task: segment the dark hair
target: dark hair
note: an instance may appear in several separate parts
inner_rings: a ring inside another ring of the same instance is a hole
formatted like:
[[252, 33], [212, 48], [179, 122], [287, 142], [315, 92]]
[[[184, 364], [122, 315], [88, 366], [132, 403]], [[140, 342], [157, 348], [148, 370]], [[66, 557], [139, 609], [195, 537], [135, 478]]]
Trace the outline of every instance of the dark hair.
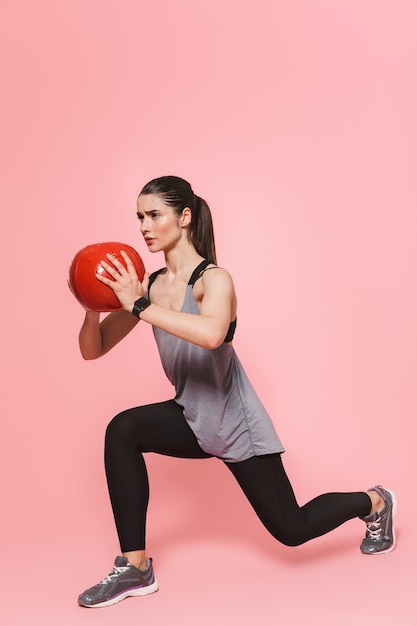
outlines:
[[174, 176], [163, 176], [152, 180], [145, 185], [139, 195], [157, 194], [161, 196], [166, 204], [173, 207], [179, 216], [187, 206], [191, 211], [190, 238], [198, 254], [215, 264], [217, 264], [212, 219], [210, 209], [205, 201], [194, 193], [189, 183], [180, 177]]

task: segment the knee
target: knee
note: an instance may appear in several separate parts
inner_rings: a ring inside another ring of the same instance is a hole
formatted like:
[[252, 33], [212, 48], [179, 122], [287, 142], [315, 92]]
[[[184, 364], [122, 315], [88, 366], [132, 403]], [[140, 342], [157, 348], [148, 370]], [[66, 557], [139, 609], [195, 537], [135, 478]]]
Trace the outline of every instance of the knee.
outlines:
[[295, 526], [291, 526], [291, 527], [275, 529], [276, 532], [272, 531], [273, 536], [281, 543], [286, 546], [291, 547], [296, 547], [301, 545], [309, 540], [303, 528], [298, 528]]
[[105, 442], [106, 448], [116, 445], [119, 446], [123, 442], [131, 440], [131, 430], [130, 425], [131, 421], [127, 410], [116, 415], [109, 423], [106, 429], [105, 438]]
[[291, 547], [296, 547], [301, 545], [307, 541], [306, 539], [295, 534], [290, 533], [285, 535], [278, 537], [277, 538], [280, 542], [286, 546]]

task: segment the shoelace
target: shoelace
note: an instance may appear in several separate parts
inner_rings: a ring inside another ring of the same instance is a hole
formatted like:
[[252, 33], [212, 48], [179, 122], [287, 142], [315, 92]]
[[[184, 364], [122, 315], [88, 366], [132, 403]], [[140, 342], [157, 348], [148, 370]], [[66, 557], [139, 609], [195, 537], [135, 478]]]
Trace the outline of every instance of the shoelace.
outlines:
[[368, 538], [374, 541], [379, 541], [381, 540], [382, 530], [381, 521], [381, 517], [378, 518], [378, 519], [372, 522], [367, 525], [367, 538]]
[[98, 584], [102, 585], [106, 584], [110, 582], [120, 574], [127, 572], [129, 568], [128, 566], [123, 566], [121, 567], [114, 567], [113, 570]]

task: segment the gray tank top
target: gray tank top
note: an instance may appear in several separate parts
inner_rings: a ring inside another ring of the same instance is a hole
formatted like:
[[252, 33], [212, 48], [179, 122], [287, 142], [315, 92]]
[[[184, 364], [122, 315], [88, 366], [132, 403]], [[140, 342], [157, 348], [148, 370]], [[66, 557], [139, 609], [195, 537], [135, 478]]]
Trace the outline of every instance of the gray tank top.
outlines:
[[[195, 435], [200, 446], [205, 452], [229, 462], [239, 462], [251, 457], [284, 451], [270, 418], [250, 382], [231, 344], [224, 343], [214, 350], [205, 349], [153, 327], [154, 334], [165, 373], [176, 390], [175, 401], [183, 408], [184, 416]], [[181, 311], [199, 315], [199, 309], [193, 295], [193, 285], [200, 275], [194, 272], [187, 287], [184, 301]]]

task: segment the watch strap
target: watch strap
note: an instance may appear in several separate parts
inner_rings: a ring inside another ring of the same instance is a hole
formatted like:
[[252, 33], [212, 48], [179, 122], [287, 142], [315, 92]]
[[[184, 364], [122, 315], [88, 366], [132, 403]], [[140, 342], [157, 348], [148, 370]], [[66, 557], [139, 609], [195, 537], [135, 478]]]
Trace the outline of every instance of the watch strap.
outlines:
[[150, 306], [151, 302], [146, 298], [144, 297], [140, 297], [139, 299], [135, 301], [132, 311], [132, 314], [136, 317], [140, 319], [140, 313]]

